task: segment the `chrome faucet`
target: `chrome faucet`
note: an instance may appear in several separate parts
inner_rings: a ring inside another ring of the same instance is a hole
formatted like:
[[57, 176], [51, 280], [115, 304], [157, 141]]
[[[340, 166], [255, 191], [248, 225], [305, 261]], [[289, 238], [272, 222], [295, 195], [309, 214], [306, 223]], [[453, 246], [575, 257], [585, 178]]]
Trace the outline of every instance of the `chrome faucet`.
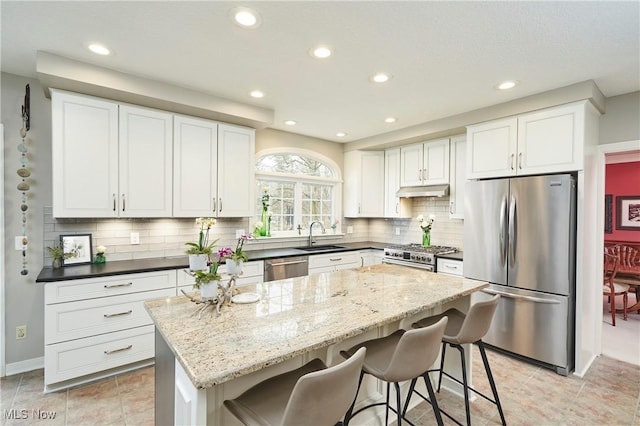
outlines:
[[325, 228], [323, 225], [320, 221], [312, 221], [309, 227], [309, 239], [308, 246], [311, 247], [315, 242], [315, 240], [313, 240], [312, 233], [312, 229], [314, 224], [318, 224], [321, 226], [322, 232], [324, 235], [326, 232]]

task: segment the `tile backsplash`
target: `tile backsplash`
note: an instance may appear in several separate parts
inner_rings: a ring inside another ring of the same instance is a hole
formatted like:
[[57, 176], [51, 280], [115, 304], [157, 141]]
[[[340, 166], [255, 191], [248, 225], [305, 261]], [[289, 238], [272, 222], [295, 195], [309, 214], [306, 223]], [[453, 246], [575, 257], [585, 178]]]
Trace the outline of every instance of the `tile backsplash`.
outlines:
[[[185, 256], [185, 242], [197, 240], [199, 227], [192, 218], [133, 219], [57, 219], [52, 216], [52, 207], [44, 207], [44, 248], [59, 243], [59, 235], [91, 233], [93, 249], [100, 245], [107, 247], [106, 257], [109, 261], [162, 257]], [[421, 231], [415, 218], [420, 214], [424, 215], [435, 214], [436, 220], [432, 229], [432, 245], [445, 245], [463, 248], [463, 220], [449, 219], [449, 198], [417, 198], [413, 200], [413, 217], [406, 219], [342, 219], [342, 232], [346, 232], [348, 226], [353, 228], [353, 233], [334, 235], [329, 232], [319, 237], [324, 244], [370, 241], [402, 244], [421, 242]], [[211, 230], [210, 240], [218, 239], [217, 246], [235, 246], [236, 242], [235, 233], [237, 229], [251, 230], [250, 218], [220, 218]], [[297, 238], [275, 238], [250, 241], [244, 246], [248, 250], [279, 248], [306, 245], [306, 237]], [[130, 244], [130, 236], [133, 231], [139, 234], [139, 244], [134, 245]], [[47, 250], [43, 248], [44, 264], [50, 266], [51, 260]]]

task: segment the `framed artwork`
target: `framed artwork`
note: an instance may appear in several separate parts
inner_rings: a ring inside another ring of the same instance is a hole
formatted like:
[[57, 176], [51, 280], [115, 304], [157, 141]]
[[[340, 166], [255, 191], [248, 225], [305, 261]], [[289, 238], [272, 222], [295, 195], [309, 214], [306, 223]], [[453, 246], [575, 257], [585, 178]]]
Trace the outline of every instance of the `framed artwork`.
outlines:
[[640, 231], [640, 195], [635, 196], [620, 196], [616, 197], [617, 203], [617, 218], [616, 229], [625, 230], [631, 230]]
[[64, 265], [69, 265], [86, 264], [91, 263], [93, 257], [92, 254], [92, 234], [74, 234], [72, 235], [60, 235], [60, 239], [61, 245], [66, 256], [65, 255]]
[[605, 215], [604, 232], [608, 234], [613, 233], [612, 219], [613, 211], [612, 212], [613, 197], [610, 193], [605, 196]]

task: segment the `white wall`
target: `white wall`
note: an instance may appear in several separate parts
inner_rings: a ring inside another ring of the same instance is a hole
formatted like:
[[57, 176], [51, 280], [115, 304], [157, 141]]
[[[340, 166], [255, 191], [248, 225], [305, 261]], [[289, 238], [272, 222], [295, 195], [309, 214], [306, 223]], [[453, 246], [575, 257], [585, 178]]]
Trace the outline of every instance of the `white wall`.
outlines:
[[600, 119], [599, 140], [599, 145], [618, 142], [640, 140], [640, 92], [635, 92], [613, 97], [605, 99], [606, 112]]

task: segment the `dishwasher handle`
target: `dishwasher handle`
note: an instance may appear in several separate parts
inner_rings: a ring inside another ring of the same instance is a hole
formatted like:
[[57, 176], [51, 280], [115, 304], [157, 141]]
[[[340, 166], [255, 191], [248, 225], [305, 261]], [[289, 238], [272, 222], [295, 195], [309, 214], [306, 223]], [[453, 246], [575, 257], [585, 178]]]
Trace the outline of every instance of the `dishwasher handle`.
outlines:
[[266, 262], [265, 266], [268, 267], [281, 266], [299, 264], [306, 263], [309, 261], [305, 259], [306, 260], [300, 260], [290, 261], [280, 262], [276, 263]]

